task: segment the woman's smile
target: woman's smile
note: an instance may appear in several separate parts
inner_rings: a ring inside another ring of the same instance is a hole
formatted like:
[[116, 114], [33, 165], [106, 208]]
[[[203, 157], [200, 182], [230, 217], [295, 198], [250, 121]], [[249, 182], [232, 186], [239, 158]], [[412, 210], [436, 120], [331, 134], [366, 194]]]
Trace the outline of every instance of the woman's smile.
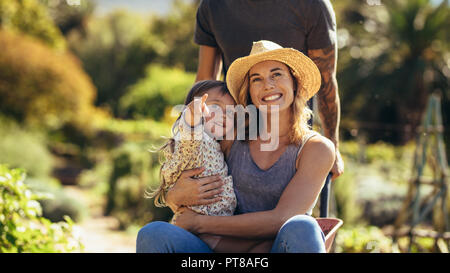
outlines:
[[276, 94], [270, 94], [263, 97], [262, 100], [265, 102], [273, 102], [279, 100], [283, 95], [282, 93], [278, 93]]

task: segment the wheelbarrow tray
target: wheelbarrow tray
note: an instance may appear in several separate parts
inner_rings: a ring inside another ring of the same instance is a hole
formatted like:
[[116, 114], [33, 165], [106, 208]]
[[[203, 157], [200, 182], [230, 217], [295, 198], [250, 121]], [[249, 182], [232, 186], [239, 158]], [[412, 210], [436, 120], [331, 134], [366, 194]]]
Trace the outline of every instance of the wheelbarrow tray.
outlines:
[[325, 243], [326, 251], [329, 252], [333, 243], [334, 240], [337, 233], [337, 230], [342, 226], [343, 222], [341, 219], [333, 218], [316, 218], [317, 221], [323, 232], [325, 236]]

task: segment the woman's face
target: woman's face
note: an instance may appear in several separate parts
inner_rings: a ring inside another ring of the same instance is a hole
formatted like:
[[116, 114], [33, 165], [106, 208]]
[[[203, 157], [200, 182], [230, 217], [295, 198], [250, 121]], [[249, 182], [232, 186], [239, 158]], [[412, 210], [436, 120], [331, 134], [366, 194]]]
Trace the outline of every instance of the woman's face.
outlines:
[[276, 61], [264, 61], [253, 66], [249, 71], [249, 83], [250, 95], [254, 105], [258, 108], [262, 105], [268, 106], [268, 111], [270, 111], [270, 105], [276, 105], [279, 107], [279, 111], [285, 110], [289, 108], [293, 102], [294, 98], [294, 82], [290, 72], [288, 66], [283, 63]]

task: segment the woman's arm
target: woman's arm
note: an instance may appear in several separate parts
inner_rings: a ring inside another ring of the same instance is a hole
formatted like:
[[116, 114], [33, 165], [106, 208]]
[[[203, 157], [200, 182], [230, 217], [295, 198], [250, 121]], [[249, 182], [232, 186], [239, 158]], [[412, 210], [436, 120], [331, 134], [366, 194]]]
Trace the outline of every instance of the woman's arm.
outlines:
[[180, 207], [184, 206], [205, 205], [217, 202], [221, 200], [221, 197], [215, 197], [223, 191], [222, 187], [224, 184], [219, 175], [200, 178], [194, 178], [192, 177], [200, 174], [204, 171], [204, 167], [197, 168], [183, 171], [173, 187], [169, 189], [166, 195], [166, 203], [171, 209], [175, 213]]
[[271, 238], [275, 237], [281, 226], [290, 218], [299, 214], [305, 214], [313, 204], [319, 195], [325, 179], [334, 163], [335, 154], [334, 153], [335, 149], [333, 143], [324, 137], [317, 136], [310, 139], [305, 145], [302, 152], [302, 156], [298, 162], [298, 167], [296, 173], [284, 191], [275, 209], [267, 211], [257, 212], [231, 216], [206, 216], [197, 214], [189, 210], [184, 210], [177, 219], [177, 225], [194, 233], [207, 233], [220, 235], [250, 238]]

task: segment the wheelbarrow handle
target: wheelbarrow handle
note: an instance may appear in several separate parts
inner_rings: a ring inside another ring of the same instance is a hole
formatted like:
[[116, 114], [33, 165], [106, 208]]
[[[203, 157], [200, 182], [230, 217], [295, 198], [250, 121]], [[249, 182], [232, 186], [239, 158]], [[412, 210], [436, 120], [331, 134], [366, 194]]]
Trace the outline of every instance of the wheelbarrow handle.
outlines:
[[320, 217], [328, 217], [329, 206], [330, 192], [331, 181], [332, 173], [329, 173], [326, 179], [320, 195]]

